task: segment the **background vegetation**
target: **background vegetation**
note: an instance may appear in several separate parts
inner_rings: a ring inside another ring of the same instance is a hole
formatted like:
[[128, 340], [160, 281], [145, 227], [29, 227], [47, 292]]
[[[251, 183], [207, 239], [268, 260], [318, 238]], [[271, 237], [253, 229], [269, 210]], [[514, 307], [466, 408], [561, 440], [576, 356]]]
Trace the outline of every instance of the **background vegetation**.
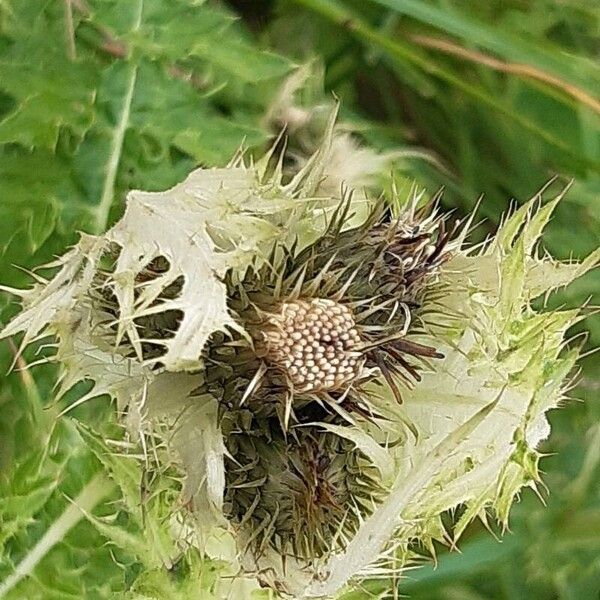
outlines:
[[[445, 186], [444, 203], [462, 215], [469, 212], [482, 194], [480, 236], [493, 228], [510, 204], [526, 200], [556, 175], [556, 186], [575, 180], [546, 235], [546, 249], [557, 257], [583, 257], [600, 243], [600, 8], [585, 0], [354, 0], [232, 0], [228, 2], [181, 0], [0, 0], [0, 275], [4, 285], [20, 287], [31, 281], [24, 269], [43, 263], [75, 241], [79, 230], [95, 233], [104, 230], [121, 212], [129, 188], [164, 189], [179, 181], [196, 165], [223, 165], [243, 141], [251, 150], [265, 147], [274, 134], [263, 118], [283, 82], [298, 65], [311, 63], [313, 75], [301, 95], [307, 106], [329, 101], [332, 92], [342, 100], [342, 121], [352, 125], [358, 139], [382, 151], [403, 150], [394, 167], [397, 176], [413, 179], [432, 193]], [[600, 593], [600, 376], [597, 354], [583, 360], [580, 382], [566, 408], [551, 415], [554, 432], [544, 447], [548, 506], [528, 490], [514, 511], [510, 532], [500, 544], [480, 526], [472, 526], [461, 543], [461, 554], [440, 549], [437, 570], [430, 566], [408, 573], [398, 590], [416, 599], [550, 598], [597, 599]], [[96, 473], [106, 467], [96, 434], [77, 425], [79, 419], [106, 435], [113, 426], [107, 401], [99, 399], [59, 417], [67, 401], [53, 398], [54, 369], [48, 365], [3, 376], [0, 387], [0, 581], [9, 576]], [[125, 598], [135, 590], [178, 598], [199, 598], [194, 581], [211, 579], [212, 571], [189, 560], [166, 575], [158, 570], [156, 558], [138, 552], [144, 541], [146, 516], [127, 509], [126, 494], [136, 495], [141, 475], [124, 459], [120, 490], [107, 490], [110, 502], [96, 511], [103, 521], [80, 521], [7, 596], [12, 599]], [[600, 274], [595, 271], [552, 302], [571, 304], [600, 301]], [[591, 315], [579, 328], [590, 333], [588, 348], [600, 346], [600, 319]], [[0, 372], [6, 374], [15, 354], [14, 345], [1, 343]], [[17, 310], [7, 294], [1, 304], [3, 321]], [[149, 500], [161, 522], [161, 497]], [[31, 363], [40, 357], [30, 353], [23, 359]]]

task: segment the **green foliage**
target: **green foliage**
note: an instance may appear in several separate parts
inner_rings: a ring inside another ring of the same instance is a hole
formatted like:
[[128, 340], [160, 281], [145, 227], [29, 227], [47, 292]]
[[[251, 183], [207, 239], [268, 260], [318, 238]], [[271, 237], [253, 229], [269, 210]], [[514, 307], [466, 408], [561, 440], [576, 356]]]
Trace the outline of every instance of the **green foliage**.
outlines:
[[[130, 188], [164, 189], [181, 180], [194, 164], [223, 164], [242, 143], [252, 147], [267, 140], [259, 122], [277, 82], [293, 67], [291, 61], [259, 49], [225, 9], [182, 0], [139, 0], [127, 3], [99, 0], [89, 5], [77, 1], [71, 4], [74, 35], [69, 31], [68, 20], [60, 2], [5, 1], [0, 9], [0, 88], [2, 92], [0, 115], [1, 168], [0, 193], [11, 201], [3, 205], [2, 268], [5, 284], [23, 279], [8, 266], [18, 258], [23, 267], [23, 249], [28, 258], [43, 246], [54, 231], [61, 238], [59, 245], [74, 242], [76, 230], [102, 231], [122, 207], [125, 194]], [[260, 98], [247, 93], [248, 87], [259, 81], [264, 91]]]
[[[30, 380], [12, 375], [5, 380], [0, 402], [2, 409], [2, 475], [0, 479], [0, 581], [6, 581], [18, 563], [28, 556], [50, 527], [70, 505], [71, 501], [96, 474], [99, 466], [83, 443], [69, 420], [56, 421], [56, 413], [51, 407], [43, 411], [38, 394]], [[89, 597], [110, 597], [109, 592], [121, 584], [122, 572], [114, 561], [102, 538], [88, 522], [80, 521], [67, 538], [60, 537], [53, 551], [45, 555], [35, 570], [35, 577], [26, 580], [5, 597], [12, 598], [55, 599]]]
[[[547, 247], [556, 257], [585, 256], [600, 243], [600, 144], [598, 140], [600, 83], [597, 8], [579, 0], [504, 1], [436, 0], [273, 0], [271, 12], [259, 1], [243, 11], [257, 31], [253, 34], [223, 3], [188, 0], [97, 0], [62, 2], [51, 0], [4, 0], [0, 7], [0, 283], [22, 287], [30, 278], [17, 268], [42, 264], [77, 240], [77, 231], [100, 232], [120, 215], [129, 189], [163, 190], [182, 180], [195, 165], [222, 165], [241, 144], [258, 148], [271, 136], [262, 118], [284, 78], [299, 63], [314, 59], [323, 63], [325, 95], [317, 81], [304, 95], [309, 102], [325, 102], [331, 90], [342, 99], [343, 117], [365, 141], [380, 149], [427, 150], [398, 160], [396, 169], [433, 191], [444, 184], [446, 205], [468, 214], [481, 194], [482, 238], [497, 222], [510, 196], [522, 202], [554, 176], [576, 181], [549, 225]], [[102, 398], [74, 411], [89, 427], [60, 415], [53, 396], [54, 369], [45, 365], [33, 371], [3, 376], [0, 391], [0, 587], [89, 484], [103, 478], [107, 500], [62, 534], [31, 572], [5, 597], [12, 599], [122, 598], [126, 599], [218, 597], [215, 586], [221, 564], [200, 562], [193, 551], [180, 556], [164, 533], [165, 503], [178, 487], [143, 487], [143, 461], [108, 459], [105, 439], [126, 443]], [[541, 459], [542, 476], [550, 490], [547, 510], [527, 491], [510, 522], [512, 532], [502, 544], [482, 535], [482, 525], [467, 528], [459, 554], [439, 549], [438, 566], [414, 571], [400, 585], [400, 591], [418, 599], [481, 598], [595, 599], [600, 589], [600, 511], [597, 420], [598, 357], [585, 361], [581, 385], [574, 394], [586, 399], [552, 416], [553, 435], [540, 451], [557, 456]], [[599, 302], [600, 274], [596, 270], [550, 301], [552, 306]], [[577, 327], [591, 332], [589, 347], [600, 345], [600, 319], [593, 316]], [[0, 369], [6, 374], [14, 352], [5, 344], [0, 350]], [[8, 297], [2, 300], [3, 318], [15, 311]], [[375, 583], [367, 588], [375, 594], [383, 587]], [[446, 46], [433, 47], [430, 41], [442, 39]], [[351, 599], [368, 597], [367, 589]]]

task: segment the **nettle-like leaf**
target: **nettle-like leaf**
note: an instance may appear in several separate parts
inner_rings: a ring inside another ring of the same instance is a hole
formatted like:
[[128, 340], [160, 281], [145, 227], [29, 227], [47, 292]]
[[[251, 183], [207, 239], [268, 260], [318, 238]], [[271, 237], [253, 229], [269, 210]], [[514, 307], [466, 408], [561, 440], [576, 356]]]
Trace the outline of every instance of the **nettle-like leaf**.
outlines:
[[[176, 184], [197, 164], [224, 165], [241, 144], [251, 147], [263, 144], [271, 134], [260, 125], [260, 118], [279, 80], [294, 66], [289, 60], [261, 50], [225, 8], [184, 0], [149, 0], [127, 3], [99, 0], [63, 4], [47, 1], [8, 0], [0, 8], [0, 148], [1, 163], [0, 192], [9, 199], [1, 208], [6, 230], [2, 236], [0, 263], [9, 272], [9, 283], [23, 283], [23, 278], [12, 266], [21, 247], [27, 247], [32, 264], [47, 259], [74, 242], [75, 231], [102, 232], [114, 218], [111, 211], [120, 212], [127, 192], [132, 189], [163, 190]], [[250, 70], [261, 83], [261, 96], [247, 94]]]
[[28, 148], [54, 149], [58, 141], [60, 128], [68, 125], [76, 135], [81, 136], [88, 130], [94, 119], [93, 107], [97, 77], [93, 64], [86, 60], [76, 62], [68, 59], [65, 45], [56, 42], [64, 39], [63, 15], [60, 6], [48, 2], [26, 3], [17, 1], [5, 3], [0, 13], [2, 17], [1, 34], [9, 38], [6, 49], [0, 54], [0, 89], [14, 100], [14, 108], [0, 120], [0, 143], [16, 142]]
[[[80, 380], [92, 380], [95, 386], [75, 404], [104, 393], [114, 399], [143, 457], [152, 456], [151, 440], [161, 441], [154, 463], [169, 463], [171, 454], [185, 475], [176, 511], [193, 535], [186, 540], [214, 559], [215, 538], [236, 543], [238, 569], [277, 591], [296, 597], [331, 597], [365, 577], [395, 574], [414, 559], [413, 544], [459, 537], [469, 522], [491, 510], [503, 524], [521, 487], [539, 482], [537, 445], [550, 434], [545, 413], [563, 398], [578, 354], [578, 344], [566, 347], [567, 330], [579, 319], [577, 311], [533, 309], [533, 301], [579, 277], [598, 263], [599, 251], [581, 263], [559, 263], [540, 253], [537, 242], [559, 198], [543, 206], [537, 197], [509, 217], [491, 242], [472, 249], [440, 216], [415, 197], [408, 203], [370, 202], [365, 194], [334, 195], [323, 179], [332, 158], [335, 114], [331, 116], [322, 145], [301, 170], [284, 181], [282, 163], [269, 154], [255, 165], [236, 158], [224, 169], [199, 169], [167, 192], [130, 192], [124, 217], [103, 235], [84, 235], [75, 247], [47, 267], [54, 272], [28, 290], [7, 289], [22, 299], [23, 308], [0, 336], [22, 335], [21, 348], [47, 335], [55, 336], [63, 393]], [[171, 552], [145, 560], [150, 570], [140, 581], [140, 589], [170, 589], [157, 568]], [[108, 524], [95, 520], [96, 526], [118, 544], [134, 547], [142, 538], [120, 537]], [[451, 533], [443, 530], [441, 514], [459, 508]], [[124, 498], [134, 495], [128, 473], [123, 491]], [[98, 454], [108, 471], [121, 468]]]

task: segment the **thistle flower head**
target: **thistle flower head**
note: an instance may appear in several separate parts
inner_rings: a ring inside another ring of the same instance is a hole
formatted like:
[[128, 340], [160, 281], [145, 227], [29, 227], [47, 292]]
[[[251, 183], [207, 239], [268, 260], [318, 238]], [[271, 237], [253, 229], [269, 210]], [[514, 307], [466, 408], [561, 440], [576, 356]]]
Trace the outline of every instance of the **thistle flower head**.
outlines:
[[62, 364], [61, 393], [85, 378], [94, 381], [94, 388], [76, 402], [105, 393], [115, 399], [131, 434], [143, 448], [146, 435], [158, 436], [176, 459], [185, 477], [181, 499], [191, 525], [204, 541], [223, 529], [235, 539], [242, 569], [274, 589], [298, 597], [330, 596], [366, 575], [399, 571], [410, 559], [414, 539], [425, 545], [447, 537], [440, 522], [442, 512], [462, 504], [466, 508], [452, 530], [457, 538], [471, 520], [492, 508], [503, 522], [519, 489], [538, 480], [536, 445], [549, 433], [545, 412], [560, 401], [578, 349], [563, 351], [566, 331], [578, 317], [576, 311], [534, 311], [531, 300], [571, 281], [597, 264], [598, 252], [580, 264], [562, 264], [537, 255], [536, 242], [556, 203], [530, 202], [509, 218], [492, 243], [470, 250], [464, 242], [468, 225], [453, 225], [418, 193], [405, 202], [372, 201], [364, 194], [323, 192], [335, 121], [331, 117], [322, 147], [288, 181], [271, 155], [250, 166], [237, 157], [226, 169], [197, 170], [182, 183], [164, 193], [131, 192], [125, 217], [101, 237], [82, 236], [80, 243], [53, 264], [55, 276], [27, 290], [11, 290], [22, 298], [23, 310], [0, 335], [24, 334], [20, 348], [48, 333], [57, 337], [57, 360]]

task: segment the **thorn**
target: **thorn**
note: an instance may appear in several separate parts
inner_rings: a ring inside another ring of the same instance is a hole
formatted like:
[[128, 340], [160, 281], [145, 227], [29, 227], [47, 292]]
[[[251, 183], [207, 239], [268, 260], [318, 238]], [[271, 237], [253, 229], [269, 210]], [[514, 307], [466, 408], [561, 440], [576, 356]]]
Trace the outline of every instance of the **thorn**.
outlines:
[[255, 391], [259, 385], [263, 377], [267, 370], [267, 365], [263, 362], [262, 362], [248, 385], [244, 393], [240, 402], [241, 407]]

